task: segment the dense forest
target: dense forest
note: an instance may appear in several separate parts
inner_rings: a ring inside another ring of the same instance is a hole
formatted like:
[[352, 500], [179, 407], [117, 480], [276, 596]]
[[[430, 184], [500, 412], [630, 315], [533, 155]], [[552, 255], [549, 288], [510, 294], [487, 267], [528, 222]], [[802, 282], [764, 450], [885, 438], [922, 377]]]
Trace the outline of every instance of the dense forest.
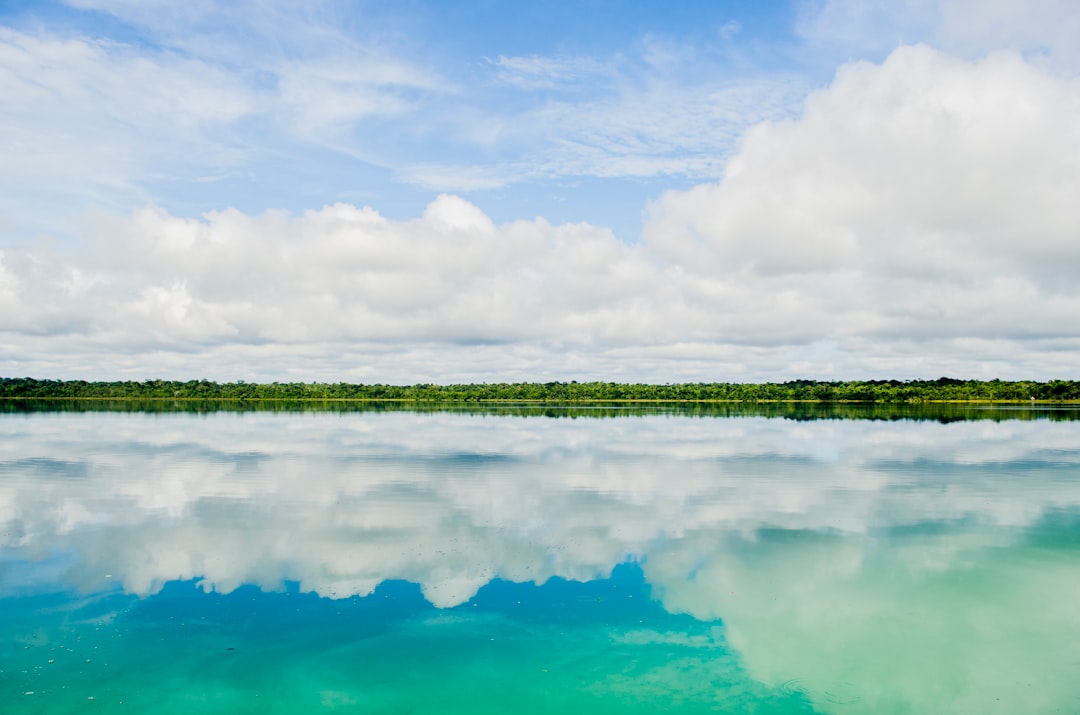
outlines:
[[1068, 380], [1035, 381], [965, 380], [949, 378], [903, 381], [894, 380], [838, 381], [795, 380], [782, 383], [719, 383], [635, 384], [608, 382], [496, 383], [447, 385], [421, 384], [407, 386], [337, 383], [281, 383], [259, 384], [242, 382], [218, 383], [206, 380], [176, 381], [157, 380], [101, 382], [0, 378], [0, 399], [106, 399], [151, 400], [327, 401], [338, 400], [449, 403], [505, 402], [578, 403], [607, 402], [723, 402], [912, 403], [958, 401], [963, 402], [1059, 402], [1080, 400], [1080, 381]]

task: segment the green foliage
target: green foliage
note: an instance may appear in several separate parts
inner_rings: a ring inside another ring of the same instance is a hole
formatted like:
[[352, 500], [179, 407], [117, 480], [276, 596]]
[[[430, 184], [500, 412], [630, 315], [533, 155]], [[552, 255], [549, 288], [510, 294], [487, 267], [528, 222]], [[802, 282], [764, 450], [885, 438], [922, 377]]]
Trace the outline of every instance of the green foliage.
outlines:
[[497, 383], [445, 385], [419, 384], [408, 386], [337, 383], [218, 383], [206, 380], [174, 381], [159, 380], [106, 382], [39, 380], [31, 378], [0, 378], [0, 399], [228, 400], [237, 401], [392, 401], [430, 403], [525, 402], [558, 403], [645, 402], [794, 402], [837, 403], [858, 402], [887, 404], [955, 401], [962, 402], [1026, 402], [1033, 398], [1047, 403], [1080, 400], [1080, 381], [984, 381], [943, 378], [928, 380], [815, 381], [799, 380], [780, 383], [723, 383], [635, 384], [604, 382]]

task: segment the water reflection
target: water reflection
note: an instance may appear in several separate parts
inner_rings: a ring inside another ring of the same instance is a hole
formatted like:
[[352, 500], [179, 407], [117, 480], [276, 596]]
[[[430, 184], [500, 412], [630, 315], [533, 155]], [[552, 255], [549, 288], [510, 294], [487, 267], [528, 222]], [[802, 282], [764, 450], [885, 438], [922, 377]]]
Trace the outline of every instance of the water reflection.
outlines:
[[598, 419], [666, 415], [685, 417], [765, 417], [807, 421], [825, 419], [907, 420], [949, 422], [971, 420], [1007, 421], [1020, 420], [1080, 421], [1080, 405], [1068, 403], [1007, 404], [953, 403], [815, 403], [781, 402], [709, 403], [699, 402], [677, 403], [642, 401], [638, 402], [554, 403], [451, 403], [395, 401], [306, 400], [247, 401], [243, 400], [8, 399], [0, 401], [0, 414], [34, 414], [64, 412], [85, 413], [193, 414], [242, 413], [325, 413], [348, 414], [367, 413], [454, 414], [559, 418], [591, 418]]
[[[437, 608], [463, 607], [492, 583], [545, 583], [554, 577], [576, 581], [607, 580], [619, 564], [636, 563], [650, 594], [665, 611], [723, 626], [723, 640], [753, 679], [828, 712], [1067, 712], [1080, 706], [1080, 498], [1080, 421], [1006, 420], [939, 422], [688, 418], [658, 413], [629, 419], [551, 420], [502, 415], [391, 411], [347, 413], [94, 414], [40, 413], [0, 418], [0, 596], [24, 598], [65, 588], [106, 595], [113, 589], [145, 598], [180, 580], [225, 595], [250, 584], [271, 592], [293, 582], [298, 591], [337, 600], [370, 594], [391, 579], [417, 584], [424, 599]], [[621, 642], [675, 637], [646, 629], [620, 631]]]

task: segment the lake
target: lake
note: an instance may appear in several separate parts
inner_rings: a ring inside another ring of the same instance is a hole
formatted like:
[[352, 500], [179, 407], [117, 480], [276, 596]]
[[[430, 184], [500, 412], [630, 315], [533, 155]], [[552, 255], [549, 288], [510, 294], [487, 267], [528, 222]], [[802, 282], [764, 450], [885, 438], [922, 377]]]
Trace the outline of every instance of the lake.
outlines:
[[0, 413], [0, 699], [3, 713], [135, 712], [580, 713], [1080, 713], [1080, 410], [1069, 408], [666, 407], [410, 409], [350, 407], [254, 409], [181, 405], [6, 405]]

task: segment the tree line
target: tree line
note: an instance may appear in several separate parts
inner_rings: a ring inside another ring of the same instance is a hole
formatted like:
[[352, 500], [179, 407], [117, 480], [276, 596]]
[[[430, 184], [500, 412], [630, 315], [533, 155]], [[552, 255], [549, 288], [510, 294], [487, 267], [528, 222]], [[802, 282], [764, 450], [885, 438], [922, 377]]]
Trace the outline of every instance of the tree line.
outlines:
[[1080, 381], [1068, 380], [1033, 381], [965, 380], [945, 377], [934, 380], [892, 380], [836, 381], [796, 380], [779, 383], [693, 383], [653, 384], [602, 382], [489, 383], [440, 385], [434, 384], [405, 385], [299, 382], [248, 383], [243, 381], [219, 383], [207, 380], [172, 381], [166, 380], [124, 381], [46, 380], [27, 378], [0, 378], [0, 399], [109, 399], [150, 400], [333, 401], [338, 400], [449, 403], [496, 402], [588, 403], [595, 402], [766, 402], [868, 403], [977, 402], [1080, 401]]

